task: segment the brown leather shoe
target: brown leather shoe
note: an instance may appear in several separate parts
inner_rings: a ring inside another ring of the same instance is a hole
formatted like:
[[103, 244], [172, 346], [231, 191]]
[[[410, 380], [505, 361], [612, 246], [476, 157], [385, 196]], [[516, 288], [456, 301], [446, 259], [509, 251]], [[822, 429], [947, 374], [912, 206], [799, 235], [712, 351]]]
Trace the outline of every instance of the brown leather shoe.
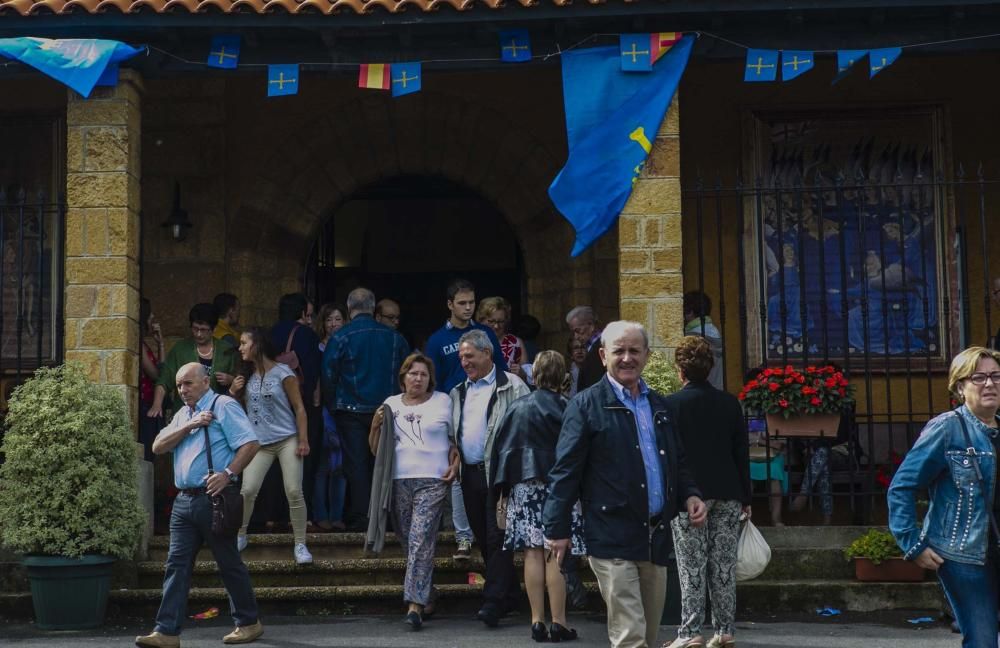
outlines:
[[223, 643], [228, 644], [241, 644], [253, 642], [263, 634], [263, 627], [260, 621], [252, 625], [236, 627], [233, 632], [226, 635], [223, 639]]
[[137, 636], [134, 643], [141, 648], [180, 648], [180, 642], [179, 636], [173, 635], [165, 635], [155, 631], [145, 636]]

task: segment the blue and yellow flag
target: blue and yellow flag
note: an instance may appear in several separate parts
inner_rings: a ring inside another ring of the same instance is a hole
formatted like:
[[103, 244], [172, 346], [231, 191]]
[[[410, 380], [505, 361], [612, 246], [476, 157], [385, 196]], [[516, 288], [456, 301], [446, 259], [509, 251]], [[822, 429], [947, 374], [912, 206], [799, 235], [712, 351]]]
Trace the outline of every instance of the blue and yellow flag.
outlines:
[[272, 97], [294, 95], [298, 93], [299, 85], [299, 66], [296, 64], [273, 64], [268, 66], [268, 85], [267, 96]]
[[408, 63], [395, 63], [391, 64], [391, 89], [393, 98], [421, 91], [422, 82], [421, 63], [417, 62], [410, 62]]
[[212, 38], [209, 52], [207, 60], [207, 67], [226, 69], [237, 69], [240, 52], [240, 35], [217, 35]]
[[782, 80], [787, 81], [791, 80], [810, 70], [814, 67], [814, 53], [810, 51], [783, 51], [781, 55], [782, 71]]
[[687, 64], [694, 39], [694, 35], [687, 35], [671, 48], [649, 74], [634, 75], [621, 72], [620, 47], [606, 47], [567, 51], [562, 56], [563, 86], [569, 148], [568, 161], [549, 187], [549, 195], [554, 205], [575, 229], [577, 237], [571, 255], [579, 256], [613, 225], [624, 206], [640, 173]]
[[641, 34], [620, 34], [620, 43], [621, 69], [628, 72], [638, 71], [647, 72], [652, 70], [653, 64], [653, 52], [651, 46], [651, 37], [649, 33]]
[[34, 68], [69, 87], [84, 97], [88, 97], [99, 80], [103, 80], [107, 85], [117, 81], [116, 73], [105, 76], [107, 69], [144, 51], [145, 47], [135, 48], [115, 40], [89, 39], [47, 39], [31, 37], [0, 38], [0, 57], [19, 61]]
[[894, 48], [877, 49], [869, 51], [869, 64], [870, 78], [872, 78], [881, 71], [892, 64], [898, 59], [902, 52], [902, 50], [899, 46]]
[[746, 82], [767, 82], [776, 80], [779, 61], [779, 52], [775, 50], [748, 49], [747, 53], [744, 80]]
[[501, 57], [501, 62], [516, 63], [531, 61], [531, 53], [529, 33], [526, 29], [502, 30], [499, 35], [500, 39]]

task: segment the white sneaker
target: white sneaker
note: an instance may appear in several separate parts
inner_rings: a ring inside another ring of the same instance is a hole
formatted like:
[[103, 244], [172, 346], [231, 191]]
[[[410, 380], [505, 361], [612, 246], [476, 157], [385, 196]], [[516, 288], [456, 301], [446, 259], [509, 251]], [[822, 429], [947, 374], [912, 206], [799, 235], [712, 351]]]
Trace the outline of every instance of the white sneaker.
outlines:
[[294, 556], [296, 563], [300, 565], [307, 564], [311, 564], [313, 561], [313, 557], [304, 543], [296, 543], [294, 546]]
[[240, 553], [247, 547], [248, 543], [248, 539], [247, 535], [240, 534], [237, 538], [237, 548]]

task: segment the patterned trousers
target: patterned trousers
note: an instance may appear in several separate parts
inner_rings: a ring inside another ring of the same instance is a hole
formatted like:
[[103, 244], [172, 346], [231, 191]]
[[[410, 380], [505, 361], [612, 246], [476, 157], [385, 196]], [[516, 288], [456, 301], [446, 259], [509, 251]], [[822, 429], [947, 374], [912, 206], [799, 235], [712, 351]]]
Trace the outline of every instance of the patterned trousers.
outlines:
[[706, 523], [701, 527], [691, 527], [687, 512], [681, 513], [671, 522], [681, 590], [681, 624], [678, 629], [678, 637], [685, 639], [700, 635], [705, 618], [706, 590], [711, 599], [716, 634], [734, 635], [736, 599], [736, 583], [734, 572], [739, 534], [739, 519], [743, 505], [737, 500], [707, 500], [708, 515]]
[[809, 495], [812, 491], [820, 496], [820, 508], [823, 515], [828, 516], [832, 515], [833, 503], [832, 490], [830, 478], [830, 449], [825, 446], [812, 447], [810, 459], [805, 471], [801, 487], [801, 495]]
[[431, 478], [394, 479], [393, 486], [393, 510], [396, 529], [400, 536], [402, 546], [406, 549], [406, 571], [404, 581], [404, 600], [408, 603], [414, 603], [424, 606], [429, 603], [431, 593], [433, 565], [438, 529], [446, 496], [450, 493], [450, 485], [439, 479]]

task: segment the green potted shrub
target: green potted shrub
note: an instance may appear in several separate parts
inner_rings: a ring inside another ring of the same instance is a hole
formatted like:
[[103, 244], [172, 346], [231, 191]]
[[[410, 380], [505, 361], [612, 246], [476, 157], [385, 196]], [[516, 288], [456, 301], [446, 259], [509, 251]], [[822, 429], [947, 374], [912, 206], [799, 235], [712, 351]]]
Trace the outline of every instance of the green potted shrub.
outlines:
[[857, 538], [843, 550], [847, 561], [854, 560], [856, 578], [861, 581], [899, 581], [910, 582], [923, 581], [925, 574], [924, 570], [914, 562], [903, 559], [902, 552], [890, 532], [878, 529], [871, 529], [865, 534]]
[[79, 629], [99, 626], [103, 621], [114, 561], [134, 556], [144, 518], [138, 499], [135, 446], [126, 410], [124, 395], [118, 388], [91, 383], [79, 365], [69, 364], [60, 367], [39, 369], [32, 378], [16, 389], [10, 399], [2, 450], [7, 460], [0, 468], [0, 542], [22, 555], [29, 576], [37, 626], [44, 629]]
[[652, 351], [643, 372], [642, 378], [650, 388], [664, 395], [673, 393], [683, 388], [675, 364], [662, 351]]

